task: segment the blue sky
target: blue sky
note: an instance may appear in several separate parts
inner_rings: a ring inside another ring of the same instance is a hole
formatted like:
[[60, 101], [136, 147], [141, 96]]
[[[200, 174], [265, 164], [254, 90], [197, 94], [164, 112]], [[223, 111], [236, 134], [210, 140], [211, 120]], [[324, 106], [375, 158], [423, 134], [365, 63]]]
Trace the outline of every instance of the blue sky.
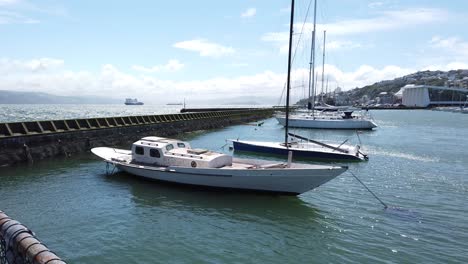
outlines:
[[[0, 89], [27, 91], [41, 91], [64, 95], [89, 95], [110, 96], [116, 98], [137, 97], [150, 103], [178, 102], [184, 98], [197, 102], [211, 100], [224, 101], [238, 98], [275, 103], [279, 98], [285, 82], [287, 40], [290, 2], [285, 0], [264, 1], [256, 0], [221, 1], [120, 1], [0, 0]], [[321, 72], [321, 54], [323, 30], [327, 30], [325, 71], [331, 87], [341, 86], [345, 90], [400, 76], [420, 70], [468, 68], [468, 31], [464, 27], [468, 22], [468, 1], [339, 0], [318, 0], [317, 20], [318, 26], [317, 71]], [[309, 0], [296, 0], [295, 43], [298, 47], [294, 68], [294, 87], [301, 86], [306, 80], [310, 51], [312, 9], [305, 21]], [[304, 93], [303, 89], [296, 88], [295, 99]]]

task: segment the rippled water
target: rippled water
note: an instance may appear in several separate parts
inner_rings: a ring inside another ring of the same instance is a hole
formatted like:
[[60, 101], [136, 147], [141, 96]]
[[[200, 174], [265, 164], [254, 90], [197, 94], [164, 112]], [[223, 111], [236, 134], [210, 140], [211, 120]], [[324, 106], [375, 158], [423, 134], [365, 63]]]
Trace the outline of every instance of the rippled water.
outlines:
[[[66, 159], [56, 159], [40, 162], [31, 167], [0, 168], [0, 209], [30, 227], [55, 253], [72, 263], [330, 263], [468, 263], [468, 207], [467, 203], [468, 187], [468, 115], [420, 110], [422, 111], [378, 111], [372, 112], [380, 128], [371, 132], [361, 132], [359, 136], [370, 155], [369, 162], [349, 164], [351, 170], [392, 208], [386, 210], [348, 172], [317, 189], [296, 197], [258, 195], [232, 192], [218, 192], [195, 189], [137, 179], [125, 173], [106, 176], [104, 164], [90, 154], [85, 154]], [[230, 127], [214, 131], [202, 131], [180, 135], [194, 146], [221, 150], [227, 138], [275, 140], [281, 139], [283, 130], [274, 119], [268, 119], [262, 127], [243, 125]], [[347, 138], [358, 142], [354, 131], [297, 130], [303, 135], [329, 140], [341, 141]]]
[[[180, 105], [137, 105], [111, 104], [84, 105], [68, 104], [0, 104], [0, 122], [38, 121], [43, 120], [70, 119], [81, 118], [106, 117], [140, 115], [169, 114], [179, 113], [180, 109], [184, 107]], [[252, 106], [234, 105], [212, 105], [208, 106], [192, 105], [187, 105], [187, 108], [192, 108], [215, 107], [226, 108], [230, 107], [234, 108], [245, 107], [250, 107]], [[264, 106], [255, 106], [259, 108]]]

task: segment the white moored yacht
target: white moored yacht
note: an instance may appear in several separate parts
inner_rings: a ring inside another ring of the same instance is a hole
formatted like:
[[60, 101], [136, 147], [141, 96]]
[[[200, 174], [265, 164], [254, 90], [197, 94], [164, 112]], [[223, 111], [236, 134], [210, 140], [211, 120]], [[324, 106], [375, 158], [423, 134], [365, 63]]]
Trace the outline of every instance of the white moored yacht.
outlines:
[[146, 137], [133, 143], [131, 151], [105, 147], [92, 148], [92, 152], [118, 168], [131, 174], [152, 179], [176, 183], [213, 187], [241, 189], [256, 191], [262, 191], [295, 195], [311, 190], [329, 181], [347, 170], [347, 167], [300, 164], [288, 162], [271, 164], [264, 161], [233, 159], [232, 156], [203, 149], [192, 149], [187, 142], [159, 137]]
[[[353, 111], [349, 110], [351, 111], [346, 111], [329, 114], [322, 113], [320, 114], [315, 113], [314, 115], [308, 114], [304, 114], [292, 115], [289, 119], [289, 126], [299, 128], [331, 129], [344, 129], [371, 130], [377, 127], [375, 123], [367, 114], [359, 115], [352, 115]], [[286, 125], [286, 117], [278, 115], [276, 118], [279, 123], [284, 126]]]

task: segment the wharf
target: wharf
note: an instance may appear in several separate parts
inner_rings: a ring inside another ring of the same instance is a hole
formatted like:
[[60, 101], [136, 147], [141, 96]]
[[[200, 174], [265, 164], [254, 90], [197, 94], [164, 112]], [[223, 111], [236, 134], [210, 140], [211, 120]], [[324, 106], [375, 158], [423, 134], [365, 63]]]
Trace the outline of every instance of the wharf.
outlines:
[[204, 112], [212, 112], [231, 111], [243, 111], [258, 110], [262, 108], [182, 108], [180, 111], [180, 113], [185, 113]]
[[230, 110], [190, 113], [113, 117], [77, 119], [0, 123], [0, 166], [6, 166], [21, 163], [32, 163], [37, 160], [55, 156], [70, 156], [74, 153], [89, 151], [92, 147], [105, 146], [121, 146], [135, 141], [144, 136], [154, 135], [161, 136], [172, 136], [186, 132], [218, 128], [241, 123], [261, 120], [272, 116], [274, 108], [259, 108], [255, 109]]
[[361, 107], [362, 110], [419, 110], [430, 109], [427, 107], [416, 107], [396, 106], [397, 107], [391, 106], [392, 107], [384, 106], [381, 106], [377, 107]]

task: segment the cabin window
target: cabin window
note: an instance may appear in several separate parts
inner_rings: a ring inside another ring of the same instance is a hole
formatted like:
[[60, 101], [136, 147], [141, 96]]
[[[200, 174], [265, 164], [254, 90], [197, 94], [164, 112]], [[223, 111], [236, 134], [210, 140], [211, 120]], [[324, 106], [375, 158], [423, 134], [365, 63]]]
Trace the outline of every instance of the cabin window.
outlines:
[[171, 144], [170, 144], [166, 146], [166, 150], [169, 151], [173, 149], [175, 147]]
[[138, 155], [144, 155], [144, 148], [139, 146], [138, 146], [136, 147], [135, 148], [135, 153]]
[[160, 152], [156, 149], [150, 149], [150, 156], [152, 157], [159, 158], [161, 157]]
[[185, 148], [185, 144], [180, 142], [176, 144], [178, 145], [177, 146], [180, 148]]

